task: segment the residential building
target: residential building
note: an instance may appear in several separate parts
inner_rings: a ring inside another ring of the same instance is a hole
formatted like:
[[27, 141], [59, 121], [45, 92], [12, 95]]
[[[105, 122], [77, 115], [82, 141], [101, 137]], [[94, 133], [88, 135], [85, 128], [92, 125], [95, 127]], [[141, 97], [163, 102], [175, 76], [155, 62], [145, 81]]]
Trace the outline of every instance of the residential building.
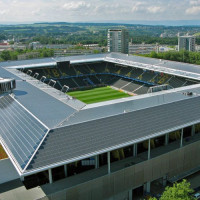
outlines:
[[118, 52], [128, 54], [129, 52], [129, 34], [127, 30], [125, 29], [109, 29], [108, 32], [108, 52]]
[[178, 51], [183, 50], [191, 51], [195, 51], [195, 38], [194, 36], [190, 36], [186, 35], [188, 36], [178, 36]]

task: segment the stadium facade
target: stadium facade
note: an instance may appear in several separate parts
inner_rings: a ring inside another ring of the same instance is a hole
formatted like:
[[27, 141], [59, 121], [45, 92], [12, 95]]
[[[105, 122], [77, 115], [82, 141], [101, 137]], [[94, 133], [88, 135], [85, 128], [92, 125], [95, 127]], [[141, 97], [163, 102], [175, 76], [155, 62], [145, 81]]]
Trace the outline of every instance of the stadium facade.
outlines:
[[[200, 66], [115, 53], [39, 59], [35, 60], [4, 62], [0, 63], [0, 77], [15, 79], [16, 89], [0, 95], [0, 142], [26, 188], [20, 195], [31, 195], [34, 187], [34, 194], [43, 194], [39, 196], [33, 196], [34, 199], [132, 199], [140, 189], [146, 192], [151, 192], [151, 182], [161, 179], [164, 186], [167, 181], [173, 182], [199, 170], [200, 162], [200, 96]], [[130, 97], [95, 103], [87, 104], [67, 94], [71, 90], [89, 89], [108, 85], [113, 88], [130, 94]], [[0, 196], [4, 199], [18, 190], [0, 189]], [[0, 188], [7, 188], [10, 182], [1, 184]]]

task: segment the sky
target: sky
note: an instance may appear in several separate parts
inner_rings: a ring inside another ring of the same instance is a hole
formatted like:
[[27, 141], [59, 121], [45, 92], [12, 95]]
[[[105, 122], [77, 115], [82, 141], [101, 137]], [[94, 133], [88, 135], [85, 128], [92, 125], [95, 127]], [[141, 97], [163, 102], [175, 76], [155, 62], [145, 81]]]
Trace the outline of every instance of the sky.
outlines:
[[58, 21], [67, 22], [82, 22], [116, 20], [163, 20], [200, 20], [200, 0], [0, 0], [0, 22], [54, 22]]

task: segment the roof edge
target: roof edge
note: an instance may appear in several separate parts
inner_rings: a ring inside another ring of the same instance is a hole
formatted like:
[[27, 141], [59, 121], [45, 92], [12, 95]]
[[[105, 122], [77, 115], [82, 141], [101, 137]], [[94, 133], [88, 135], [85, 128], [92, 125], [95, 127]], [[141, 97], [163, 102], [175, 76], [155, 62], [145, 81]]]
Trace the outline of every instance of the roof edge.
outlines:
[[23, 176], [27, 176], [40, 172], [53, 168], [68, 164], [74, 162], [91, 157], [104, 153], [128, 146], [137, 143], [156, 137], [172, 132], [180, 129], [185, 128], [192, 125], [200, 123], [200, 119], [179, 126], [156, 133], [155, 133], [151, 135], [140, 138], [141, 139], [132, 140], [128, 142], [118, 145], [113, 146], [109, 148], [106, 148], [100, 151], [95, 151], [97, 152], [81, 155], [83, 156], [76, 157], [72, 159], [59, 162], [39, 168], [34, 169], [36, 170], [32, 170], [25, 172], [23, 172]]

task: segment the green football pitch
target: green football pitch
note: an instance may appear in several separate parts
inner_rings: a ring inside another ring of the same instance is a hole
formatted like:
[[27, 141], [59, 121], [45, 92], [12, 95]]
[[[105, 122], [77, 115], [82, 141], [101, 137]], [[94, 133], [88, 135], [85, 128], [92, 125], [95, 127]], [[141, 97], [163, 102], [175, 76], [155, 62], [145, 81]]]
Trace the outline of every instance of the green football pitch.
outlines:
[[68, 92], [69, 95], [78, 99], [83, 102], [87, 104], [95, 103], [105, 101], [122, 98], [131, 96], [123, 92], [115, 90], [109, 87], [101, 87], [99, 88], [95, 88], [87, 90], [77, 91]]

